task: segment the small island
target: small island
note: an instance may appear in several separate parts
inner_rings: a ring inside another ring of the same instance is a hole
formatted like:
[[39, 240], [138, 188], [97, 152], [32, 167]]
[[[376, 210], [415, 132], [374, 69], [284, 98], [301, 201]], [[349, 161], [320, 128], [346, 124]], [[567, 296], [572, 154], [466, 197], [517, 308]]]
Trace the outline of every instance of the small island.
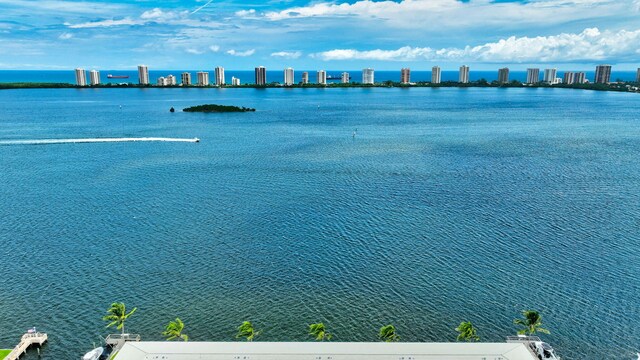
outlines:
[[200, 112], [213, 113], [234, 112], [255, 112], [257, 109], [251, 108], [223, 105], [209, 104], [194, 106], [182, 109], [185, 112]]

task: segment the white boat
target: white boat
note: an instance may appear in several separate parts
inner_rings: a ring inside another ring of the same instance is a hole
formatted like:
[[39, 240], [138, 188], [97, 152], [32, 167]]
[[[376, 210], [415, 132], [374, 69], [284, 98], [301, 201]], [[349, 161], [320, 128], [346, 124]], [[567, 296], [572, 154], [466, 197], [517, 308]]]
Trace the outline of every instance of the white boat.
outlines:
[[535, 336], [517, 335], [519, 336], [510, 336], [506, 338], [508, 343], [520, 342], [524, 343], [535, 356], [540, 360], [558, 360], [560, 359], [555, 353], [554, 349], [547, 343], [542, 341], [539, 337]]
[[82, 360], [98, 360], [103, 353], [104, 351], [105, 350], [101, 347], [99, 347], [92, 350], [85, 354], [82, 358]]

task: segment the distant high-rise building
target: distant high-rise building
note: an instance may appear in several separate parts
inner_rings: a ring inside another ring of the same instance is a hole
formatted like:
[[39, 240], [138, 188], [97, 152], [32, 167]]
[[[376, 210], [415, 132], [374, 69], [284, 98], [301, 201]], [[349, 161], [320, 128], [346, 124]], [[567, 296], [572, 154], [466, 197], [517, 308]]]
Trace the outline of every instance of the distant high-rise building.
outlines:
[[556, 77], [557, 73], [557, 69], [553, 68], [549, 68], [551, 69], [545, 69], [544, 72], [544, 77], [543, 81], [548, 84], [554, 84], [555, 82]]
[[528, 68], [527, 71], [527, 76], [526, 83], [529, 84], [536, 84], [540, 82], [540, 69], [538, 68]]
[[302, 80], [301, 78], [302, 84], [308, 84], [309, 82], [309, 73], [307, 72], [303, 72], [302, 75]]
[[463, 65], [459, 68], [459, 83], [469, 83], [469, 66]]
[[75, 69], [76, 85], [81, 86], [85, 86], [87, 85], [86, 78], [86, 73], [84, 69], [80, 68], [77, 68]]
[[267, 82], [266, 77], [266, 69], [264, 66], [260, 66], [255, 68], [255, 84], [258, 85], [266, 85]]
[[432, 66], [431, 83], [434, 84], [440, 84], [441, 82], [441, 70], [439, 66], [434, 66], [433, 68]]
[[317, 73], [317, 81], [315, 81], [319, 84], [326, 85], [326, 71], [324, 70], [318, 70]]
[[402, 68], [401, 71], [400, 82], [403, 84], [409, 84], [410, 82], [411, 73], [410, 68]]
[[289, 86], [293, 85], [294, 83], [294, 69], [290, 67], [285, 69], [284, 70], [284, 85]]
[[567, 72], [564, 73], [563, 78], [563, 83], [566, 84], [574, 84], [575, 80], [575, 73], [567, 71]]
[[347, 72], [343, 72], [341, 75], [341, 83], [346, 84], [350, 82], [350, 74]]
[[611, 72], [611, 65], [598, 65], [596, 68], [595, 78], [594, 81], [595, 83], [606, 84], [610, 82]]
[[582, 84], [586, 83], [586, 76], [585, 72], [575, 72], [574, 75], [574, 83], [577, 84]]
[[370, 68], [366, 68], [362, 70], [362, 83], [365, 84], [374, 84], [374, 69]]
[[157, 85], [160, 86], [167, 86], [168, 84], [168, 82], [166, 78], [161, 76], [157, 80]]
[[138, 68], [139, 84], [144, 85], [148, 85], [149, 83], [149, 76], [148, 67], [145, 65], [139, 65]]
[[90, 73], [90, 83], [92, 86], [101, 84], [100, 83], [100, 72], [96, 70], [91, 70]]
[[509, 68], [500, 68], [498, 71], [498, 83], [503, 84], [505, 84], [509, 82]]
[[166, 78], [167, 85], [171, 86], [175, 86], [177, 84], [175, 76], [170, 74]]
[[207, 72], [199, 71], [201, 72], [197, 72], [197, 85], [200, 86], [209, 86], [210, 82], [209, 81], [209, 73]]
[[217, 86], [221, 86], [225, 85], [225, 69], [222, 67], [219, 66], [215, 68], [215, 83]]
[[637, 71], [636, 82], [640, 83], [640, 68], [638, 68]]
[[232, 77], [231, 82], [232, 86], [240, 86], [241, 82], [240, 84], [240, 79], [235, 77]]
[[181, 85], [184, 86], [189, 86], [192, 84], [191, 77], [191, 73], [187, 72], [183, 72], [181, 75]]

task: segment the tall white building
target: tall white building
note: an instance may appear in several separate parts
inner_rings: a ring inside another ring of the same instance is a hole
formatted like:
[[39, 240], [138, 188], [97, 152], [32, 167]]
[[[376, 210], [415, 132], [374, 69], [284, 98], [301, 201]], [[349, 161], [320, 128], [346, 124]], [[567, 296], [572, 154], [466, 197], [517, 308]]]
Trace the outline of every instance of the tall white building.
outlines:
[[400, 80], [401, 84], [409, 84], [411, 80], [410, 81], [411, 73], [410, 68], [402, 68], [401, 71], [401, 75]]
[[294, 83], [294, 69], [290, 67], [284, 69], [284, 85], [289, 86], [293, 85]]
[[183, 72], [181, 75], [181, 85], [184, 86], [189, 86], [192, 84], [191, 77], [191, 73], [187, 72]]
[[241, 82], [240, 84], [240, 79], [235, 77], [232, 77], [231, 82], [232, 86], [240, 86]]
[[147, 85], [150, 83], [149, 80], [149, 76], [148, 67], [145, 65], [139, 65], [138, 68], [139, 84], [143, 85]]
[[347, 72], [343, 72], [341, 75], [341, 83], [346, 84], [350, 82], [350, 74]]
[[324, 70], [318, 70], [317, 73], [317, 83], [319, 84], [326, 85], [326, 71]]
[[526, 83], [529, 84], [536, 84], [540, 82], [540, 69], [538, 68], [528, 68], [527, 71], [527, 78]]
[[636, 82], [640, 83], [640, 68], [638, 68], [637, 71]]
[[207, 72], [199, 71], [201, 72], [197, 72], [197, 85], [200, 86], [209, 86], [210, 83], [209, 78], [209, 73]]
[[431, 83], [436, 84], [440, 84], [441, 82], [441, 70], [439, 66], [432, 67]]
[[167, 86], [168, 84], [168, 82], [166, 78], [161, 76], [157, 80], [157, 86]]
[[99, 85], [100, 83], [100, 72], [96, 70], [91, 70], [90, 73], [90, 83], [92, 86]]
[[219, 66], [215, 68], [215, 83], [218, 87], [219, 86], [225, 85], [225, 71], [223, 67], [219, 67]]
[[80, 68], [77, 68], [75, 69], [76, 85], [81, 86], [85, 86], [87, 85], [86, 78], [86, 73], [84, 69]]
[[308, 84], [309, 82], [309, 73], [307, 72], [303, 72], [302, 74], [302, 78], [301, 80], [302, 84]]
[[469, 83], [469, 66], [463, 65], [459, 68], [459, 83]]
[[548, 84], [554, 84], [557, 76], [557, 69], [553, 68], [551, 69], [545, 69], [544, 72], [544, 77], [543, 81]]
[[176, 79], [176, 77], [170, 74], [166, 78], [166, 82], [168, 86], [175, 86], [177, 84]]
[[566, 71], [563, 76], [563, 83], [566, 84], [574, 84], [575, 80], [575, 73]]
[[255, 84], [258, 85], [266, 85], [266, 69], [264, 66], [260, 66], [255, 68]]
[[578, 84], [582, 84], [586, 83], [586, 73], [584, 72], [575, 72], [574, 75], [574, 83]]
[[366, 68], [362, 70], [362, 83], [365, 84], [374, 84], [374, 69], [370, 68]]
[[507, 67], [503, 68], [500, 68], [498, 71], [498, 83], [503, 84], [505, 84], [509, 82], [509, 68], [505, 68]]

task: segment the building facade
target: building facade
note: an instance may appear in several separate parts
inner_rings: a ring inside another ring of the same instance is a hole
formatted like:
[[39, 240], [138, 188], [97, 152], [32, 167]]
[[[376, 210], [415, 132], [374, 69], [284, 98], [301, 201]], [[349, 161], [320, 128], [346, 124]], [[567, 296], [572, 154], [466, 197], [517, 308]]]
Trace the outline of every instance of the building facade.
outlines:
[[232, 77], [231, 82], [232, 86], [240, 86], [241, 82], [240, 84], [240, 79], [235, 77]]
[[566, 84], [574, 84], [575, 82], [575, 73], [566, 71], [563, 76], [563, 83]]
[[526, 84], [536, 84], [540, 82], [540, 69], [538, 68], [528, 68], [527, 71], [527, 75]]
[[176, 86], [177, 84], [176, 78], [175, 76], [170, 74], [166, 77], [166, 81], [168, 86]]
[[223, 67], [221, 67], [219, 66], [215, 68], [215, 83], [217, 86], [221, 86], [225, 85], [225, 71]]
[[596, 67], [595, 78], [594, 82], [597, 83], [602, 84], [606, 84], [610, 82], [611, 72], [611, 65], [599, 65]]
[[317, 83], [319, 84], [326, 85], [326, 71], [324, 70], [318, 70], [317, 73]]
[[304, 72], [303, 71], [301, 80], [302, 84], [308, 84], [309, 82], [309, 74], [308, 72]]
[[577, 84], [583, 84], [587, 82], [586, 77], [586, 73], [584, 72], [574, 72], [574, 83]]
[[341, 75], [341, 83], [346, 84], [350, 82], [350, 74], [347, 72], [343, 72]]
[[362, 83], [365, 84], [374, 84], [374, 69], [370, 68], [366, 68], [362, 70]]
[[553, 68], [549, 69], [545, 69], [544, 72], [544, 76], [543, 81], [548, 84], [554, 84], [557, 76], [557, 69]]
[[92, 86], [99, 85], [100, 83], [100, 72], [96, 70], [91, 70], [90, 73], [90, 83]]
[[184, 86], [188, 86], [192, 85], [191, 77], [191, 73], [187, 72], [183, 72], [181, 75], [181, 85]]
[[411, 75], [410, 77], [411, 73], [410, 68], [403, 68], [401, 69], [401, 73], [400, 80], [401, 84], [409, 84], [411, 80], [410, 81]]
[[640, 68], [638, 68], [637, 71], [636, 82], [640, 83]]
[[76, 68], [75, 71], [76, 85], [81, 86], [85, 86], [87, 85], [86, 78], [86, 73], [84, 69], [80, 68]]
[[509, 68], [500, 68], [498, 71], [498, 83], [501, 84], [505, 84], [509, 82]]
[[167, 86], [168, 82], [166, 78], [161, 76], [157, 80], [157, 86]]
[[145, 65], [139, 65], [138, 68], [139, 85], [147, 85], [150, 83], [149, 78], [149, 74], [148, 67]]
[[284, 85], [289, 86], [293, 85], [294, 83], [294, 69], [290, 67], [285, 69], [284, 70]]
[[200, 86], [209, 86], [210, 83], [209, 78], [209, 73], [207, 72], [199, 71], [201, 72], [197, 72], [197, 85]]
[[464, 65], [462, 65], [459, 69], [459, 83], [469, 83], [469, 73], [470, 69], [468, 66]]
[[255, 84], [258, 85], [266, 85], [267, 82], [266, 77], [266, 69], [264, 66], [260, 66], [255, 68]]
[[441, 70], [439, 66], [435, 66], [433, 67], [432, 68], [431, 79], [431, 83], [434, 84], [440, 84], [441, 82]]

